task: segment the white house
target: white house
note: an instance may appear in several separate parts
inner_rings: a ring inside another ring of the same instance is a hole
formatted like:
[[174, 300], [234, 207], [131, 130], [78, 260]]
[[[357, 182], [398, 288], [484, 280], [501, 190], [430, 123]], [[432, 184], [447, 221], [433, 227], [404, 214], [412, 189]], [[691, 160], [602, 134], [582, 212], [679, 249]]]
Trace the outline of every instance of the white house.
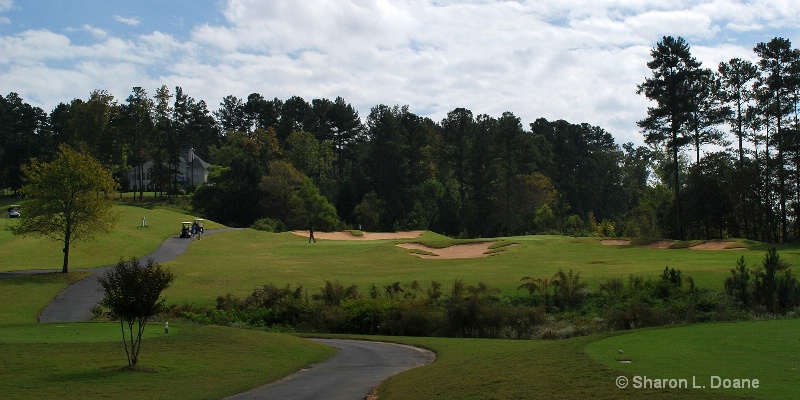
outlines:
[[[178, 173], [175, 180], [179, 185], [188, 186], [196, 186], [206, 183], [208, 179], [208, 170], [210, 165], [194, 153], [193, 149], [189, 149], [179, 157]], [[156, 189], [150, 175], [150, 170], [153, 165], [152, 161], [148, 160], [143, 167], [144, 174], [143, 181], [143, 185], [146, 191], [150, 191]], [[128, 174], [129, 181], [128, 186], [129, 191], [139, 191], [139, 170], [138, 166], [130, 170]]]

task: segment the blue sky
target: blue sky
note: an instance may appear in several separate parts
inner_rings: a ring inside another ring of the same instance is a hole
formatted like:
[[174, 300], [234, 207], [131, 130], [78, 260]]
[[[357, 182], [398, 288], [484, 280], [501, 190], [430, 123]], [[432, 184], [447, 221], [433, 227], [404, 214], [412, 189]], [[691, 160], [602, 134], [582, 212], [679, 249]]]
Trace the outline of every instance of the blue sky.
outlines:
[[646, 67], [650, 50], [664, 35], [683, 36], [692, 47], [693, 55], [710, 68], [733, 57], [755, 60], [752, 47], [777, 36], [800, 42], [800, 12], [794, 0], [750, 1], [738, 0], [674, 1], [652, 0], [520, 0], [516, 1], [396, 0], [164, 0], [160, 1], [82, 0], [0, 0], [0, 95], [16, 91], [25, 101], [49, 111], [59, 103], [87, 97], [92, 90], [107, 90], [122, 102], [134, 86], [142, 86], [152, 95], [160, 85], [181, 86], [186, 93], [216, 109], [226, 94], [245, 98], [252, 92], [283, 99], [296, 95], [306, 99], [343, 97], [358, 109], [363, 120], [375, 104], [409, 105], [412, 112], [439, 120], [456, 107], [465, 107], [477, 114], [501, 115], [505, 110], [517, 114], [525, 127], [539, 117], [600, 126], [614, 135], [618, 143], [643, 141], [635, 122], [645, 116], [648, 101], [634, 91], [650, 72]]

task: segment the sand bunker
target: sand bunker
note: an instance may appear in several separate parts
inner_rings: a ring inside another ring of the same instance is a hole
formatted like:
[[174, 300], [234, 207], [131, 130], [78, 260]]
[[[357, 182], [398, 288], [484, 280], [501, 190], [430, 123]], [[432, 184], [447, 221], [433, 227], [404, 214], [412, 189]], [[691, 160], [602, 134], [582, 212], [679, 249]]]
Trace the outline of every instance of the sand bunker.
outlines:
[[[386, 240], [413, 239], [418, 237], [425, 231], [390, 232], [363, 232], [363, 236], [358, 236], [354, 235], [348, 231], [340, 232], [320, 232], [318, 231], [314, 233], [315, 239], [334, 240]], [[300, 236], [308, 237], [309, 233], [308, 231], [293, 231], [294, 234]]]
[[421, 258], [436, 259], [450, 259], [479, 258], [491, 255], [486, 253], [494, 242], [478, 242], [476, 243], [460, 244], [451, 246], [444, 248], [434, 248], [418, 243], [401, 243], [396, 246], [412, 250], [418, 250], [434, 254], [413, 254]]
[[696, 250], [734, 250], [727, 247], [734, 242], [728, 241], [710, 241], [695, 246], [689, 247], [689, 249]]
[[632, 243], [628, 240], [616, 239], [607, 239], [601, 241], [601, 244], [605, 245], [614, 246], [618, 246], [629, 245]]

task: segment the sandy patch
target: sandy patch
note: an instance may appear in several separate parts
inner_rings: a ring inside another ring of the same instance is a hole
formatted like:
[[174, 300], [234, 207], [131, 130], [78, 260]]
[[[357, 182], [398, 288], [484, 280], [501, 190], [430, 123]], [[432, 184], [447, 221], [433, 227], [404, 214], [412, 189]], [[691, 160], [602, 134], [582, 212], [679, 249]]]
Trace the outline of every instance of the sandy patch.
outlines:
[[676, 243], [674, 241], [666, 240], [661, 240], [663, 241], [658, 241], [647, 245], [648, 248], [659, 249], [667, 249], [674, 243]]
[[[418, 237], [425, 231], [390, 232], [363, 232], [363, 236], [356, 236], [348, 231], [342, 232], [320, 232], [318, 231], [314, 233], [315, 239], [334, 240], [386, 240], [413, 239]], [[308, 231], [293, 231], [294, 234], [300, 236], [308, 237], [309, 233]]]
[[695, 246], [689, 247], [689, 249], [696, 250], [734, 250], [726, 248], [733, 242], [729, 241], [710, 241]]
[[460, 244], [442, 248], [434, 248], [418, 243], [401, 243], [396, 246], [412, 250], [419, 250], [434, 254], [436, 255], [422, 254], [413, 254], [421, 258], [447, 259], [480, 258], [490, 256], [486, 253], [494, 242], [480, 242], [476, 243]]
[[616, 239], [607, 239], [601, 241], [601, 244], [605, 245], [614, 246], [618, 246], [629, 245], [632, 243], [628, 240]]

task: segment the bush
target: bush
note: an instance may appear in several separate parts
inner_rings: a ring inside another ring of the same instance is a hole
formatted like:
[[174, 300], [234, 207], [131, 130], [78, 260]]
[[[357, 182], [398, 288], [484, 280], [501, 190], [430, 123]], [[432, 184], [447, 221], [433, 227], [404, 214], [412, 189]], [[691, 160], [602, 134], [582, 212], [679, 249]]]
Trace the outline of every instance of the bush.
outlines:
[[281, 221], [266, 217], [257, 220], [252, 224], [251, 228], [256, 230], [277, 233], [284, 232], [288, 230], [287, 226]]

